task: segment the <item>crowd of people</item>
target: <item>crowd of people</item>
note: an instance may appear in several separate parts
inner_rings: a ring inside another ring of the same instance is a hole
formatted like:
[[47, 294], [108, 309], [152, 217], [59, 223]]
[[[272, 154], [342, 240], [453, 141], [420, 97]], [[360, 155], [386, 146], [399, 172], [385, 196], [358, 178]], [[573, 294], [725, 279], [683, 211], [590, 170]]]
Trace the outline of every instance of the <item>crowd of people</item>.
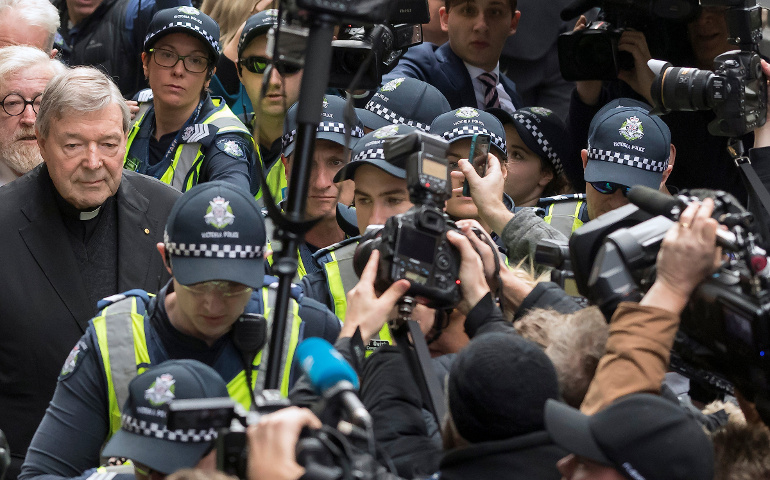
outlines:
[[[0, 224], [0, 277], [0, 425], [11, 454], [5, 480], [225, 479], [217, 468], [216, 428], [199, 422], [181, 427], [170, 418], [169, 405], [178, 400], [229, 398], [245, 410], [255, 409], [266, 386], [268, 363], [279, 364], [281, 407], [247, 428], [247, 479], [349, 478], [524, 479], [736, 480], [770, 478], [770, 430], [765, 424], [767, 371], [753, 390], [711, 389], [671, 368], [671, 355], [683, 313], [697, 288], [731, 258], [717, 244], [714, 193], [690, 202], [673, 221], [657, 251], [656, 274], [639, 302], [621, 302], [613, 312], [602, 311], [565, 285], [551, 281], [551, 265], [536, 262], [539, 243], [565, 244], [573, 234], [629, 204], [629, 190], [641, 185], [673, 197], [683, 188], [727, 191], [757, 217], [757, 253], [770, 213], [763, 214], [727, 151], [727, 138], [710, 135], [711, 110], [653, 115], [651, 87], [656, 78], [646, 61], [661, 54], [679, 65], [709, 69], [715, 56], [731, 50], [726, 7], [698, 5], [664, 42], [627, 28], [616, 46], [634, 60], [615, 80], [566, 81], [558, 71], [557, 35], [589, 27], [585, 15], [566, 23], [558, 18], [564, 3], [508, 0], [426, 0], [431, 15], [421, 44], [408, 48], [373, 91], [326, 89], [309, 165], [302, 165], [300, 86], [314, 81], [299, 64], [272, 56], [273, 33], [287, 25], [275, 0], [0, 0]], [[355, 252], [370, 228], [413, 210], [419, 199], [409, 181], [414, 156], [391, 153], [392, 140], [418, 132], [446, 145], [448, 194], [443, 211], [456, 227], [443, 234], [459, 258], [458, 297], [451, 308], [429, 308], [429, 301], [409, 302], [410, 335], [397, 332], [412, 283], [404, 278], [382, 287], [379, 249], [362, 261]], [[327, 340], [350, 367], [367, 420], [369, 467], [312, 469], [297, 457], [297, 443], [322, 428], [357, 429], [349, 423], [325, 425], [324, 397], [295, 357], [304, 340], [315, 337]], [[292, 193], [292, 171], [309, 169], [304, 211], [308, 225], [296, 252], [281, 252], [283, 221], [277, 218]], [[770, 183], [770, 121], [742, 137], [760, 182]], [[273, 329], [278, 290], [279, 257], [297, 255], [284, 332]], [[283, 352], [254, 337], [282, 336]], [[489, 138], [489, 153], [474, 159], [479, 138]], [[748, 325], [761, 336], [767, 325]], [[762, 60], [762, 72], [770, 78], [770, 64]]]

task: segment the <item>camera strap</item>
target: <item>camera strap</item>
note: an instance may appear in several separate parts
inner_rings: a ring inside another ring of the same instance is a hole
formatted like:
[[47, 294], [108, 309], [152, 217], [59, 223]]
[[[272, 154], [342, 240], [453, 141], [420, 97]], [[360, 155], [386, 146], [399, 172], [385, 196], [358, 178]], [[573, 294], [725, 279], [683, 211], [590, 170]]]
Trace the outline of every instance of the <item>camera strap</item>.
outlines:
[[733, 159], [741, 174], [741, 177], [749, 195], [749, 199], [753, 202], [758, 201], [764, 210], [766, 215], [755, 215], [755, 220], [759, 222], [762, 234], [765, 238], [769, 238], [770, 231], [769, 229], [770, 225], [766, 225], [765, 218], [770, 218], [770, 194], [756, 173], [748, 156], [745, 155], [742, 141], [739, 139], [729, 139], [727, 148], [728, 152]]
[[[398, 347], [403, 353], [421, 392], [423, 403], [434, 416], [439, 427], [446, 413], [443, 392], [438, 378], [433, 366], [430, 354], [423, 334], [417, 322], [412, 319], [403, 323], [391, 333]], [[411, 334], [411, 343], [408, 335]]]

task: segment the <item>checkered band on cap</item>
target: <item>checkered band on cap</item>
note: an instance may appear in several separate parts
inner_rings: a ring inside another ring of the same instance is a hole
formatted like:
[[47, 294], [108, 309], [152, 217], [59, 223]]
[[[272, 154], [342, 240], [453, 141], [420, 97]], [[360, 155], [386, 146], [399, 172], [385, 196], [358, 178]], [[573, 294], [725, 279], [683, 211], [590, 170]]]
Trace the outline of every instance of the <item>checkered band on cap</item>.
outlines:
[[170, 430], [165, 426], [155, 423], [136, 419], [129, 415], [125, 414], [121, 416], [121, 426], [123, 430], [133, 433], [149, 437], [183, 443], [197, 443], [210, 442], [216, 439], [218, 435], [216, 429], [212, 428], [204, 430], [189, 429], [185, 430], [180, 429], [174, 430]]
[[383, 148], [371, 148], [356, 154], [352, 160], [352, 162], [366, 160], [385, 160], [385, 153]]
[[513, 116], [520, 124], [523, 124], [540, 146], [551, 162], [557, 175], [561, 175], [563, 172], [563, 168], [561, 160], [558, 155], [553, 149], [550, 144], [536, 124], [530, 117], [518, 113], [514, 113]]
[[[320, 133], [327, 132], [337, 133], [343, 136], [346, 132], [346, 126], [344, 123], [336, 122], [320, 122], [316, 132]], [[285, 134], [281, 137], [282, 143], [282, 148], [284, 149], [293, 142], [297, 134], [297, 130], [293, 129], [289, 133]], [[364, 131], [360, 126], [356, 125], [351, 128], [351, 136], [354, 138], [360, 138], [364, 136]]]
[[498, 148], [507, 156], [507, 150], [503, 138], [493, 132], [488, 131], [487, 129], [476, 125], [464, 125], [461, 127], [455, 128], [450, 131], [444, 132], [443, 137], [446, 140], [450, 142], [458, 138], [463, 138], [471, 136], [475, 134], [480, 134], [489, 135], [492, 142]]
[[430, 130], [430, 126], [413, 120], [407, 119], [377, 102], [371, 100], [365, 105], [365, 109], [394, 124], [402, 124], [412, 126], [420, 129], [426, 132]]
[[202, 29], [199, 25], [184, 21], [174, 21], [154, 32], [150, 32], [145, 38], [145, 43], [151, 38], [168, 29], [180, 27], [198, 32], [217, 50], [219, 50], [219, 41], [208, 33], [208, 32]]
[[166, 249], [170, 255], [174, 256], [193, 257], [216, 258], [242, 259], [261, 258], [264, 253], [267, 249], [263, 246], [241, 245], [232, 245], [179, 243], [166, 241]]
[[653, 172], [664, 172], [668, 166], [668, 159], [663, 162], [643, 157], [600, 149], [588, 147], [588, 158], [592, 160], [604, 161], [618, 164], [631, 166], [640, 169]]

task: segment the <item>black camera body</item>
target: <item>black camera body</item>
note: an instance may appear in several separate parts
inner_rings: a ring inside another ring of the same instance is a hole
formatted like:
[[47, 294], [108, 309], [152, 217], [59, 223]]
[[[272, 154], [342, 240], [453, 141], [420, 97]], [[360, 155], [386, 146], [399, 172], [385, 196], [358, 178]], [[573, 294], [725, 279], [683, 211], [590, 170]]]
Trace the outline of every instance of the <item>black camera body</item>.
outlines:
[[596, 80], [615, 80], [620, 70], [629, 70], [634, 68], [634, 60], [631, 53], [618, 50], [618, 42], [623, 32], [629, 29], [645, 31], [658, 20], [663, 19], [678, 21], [686, 21], [694, 16], [697, 6], [697, 0], [577, 0], [562, 11], [561, 18], [566, 21], [594, 7], [600, 7], [598, 19], [590, 23], [586, 29], [560, 34], [557, 44], [561, 74], [567, 81]]
[[461, 259], [459, 253], [446, 237], [447, 232], [451, 230], [459, 231], [443, 210], [444, 202], [451, 194], [451, 184], [446, 153], [449, 144], [439, 137], [419, 132], [415, 132], [391, 139], [385, 144], [385, 157], [392, 158], [407, 155], [407, 183], [410, 194], [410, 200], [416, 205], [405, 213], [390, 217], [383, 227], [370, 227], [357, 248], [354, 259], [355, 270], [360, 275], [374, 249], [381, 251], [375, 286], [379, 291], [384, 291], [395, 282], [401, 279], [409, 279], [411, 286], [406, 295], [424, 299], [431, 308], [450, 308], [456, 305], [461, 296], [458, 278]]
[[620, 70], [626, 70], [634, 68], [634, 60], [630, 53], [618, 50], [618, 42], [624, 30], [623, 28], [615, 28], [610, 23], [603, 21], [590, 22], [586, 29], [574, 32], [568, 32], [560, 35], [557, 41], [560, 69], [564, 79], [570, 81], [593, 80], [615, 80]]
[[[345, 89], [349, 88], [356, 74], [363, 65], [368, 65], [355, 85], [356, 89], [374, 90], [379, 86], [382, 80], [382, 76], [392, 70], [409, 47], [422, 43], [422, 28], [420, 24], [409, 23], [392, 25], [382, 24], [365, 27], [347, 27], [340, 32], [338, 39], [332, 41], [332, 58], [329, 83], [329, 87]], [[373, 58], [367, 63], [367, 58], [370, 54]]]
[[673, 111], [713, 110], [716, 117], [708, 126], [709, 132], [717, 136], [739, 137], [765, 124], [767, 112], [767, 89], [765, 76], [762, 72], [758, 44], [762, 37], [761, 8], [756, 5], [756, 0], [713, 0], [701, 2], [705, 5], [724, 6], [728, 7], [725, 14], [730, 34], [730, 41], [740, 49], [723, 53], [714, 59], [714, 71], [683, 67], [673, 67], [670, 63], [652, 59], [648, 63], [656, 76], [650, 89], [654, 107], [652, 114], [664, 114]]

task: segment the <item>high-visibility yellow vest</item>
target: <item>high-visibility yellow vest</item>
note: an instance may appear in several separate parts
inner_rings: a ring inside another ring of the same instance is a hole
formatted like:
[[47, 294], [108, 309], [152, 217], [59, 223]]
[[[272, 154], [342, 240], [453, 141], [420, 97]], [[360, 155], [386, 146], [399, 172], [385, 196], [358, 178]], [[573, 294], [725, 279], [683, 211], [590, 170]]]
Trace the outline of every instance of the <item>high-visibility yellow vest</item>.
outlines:
[[[106, 307], [92, 320], [105, 373], [108, 392], [109, 438], [121, 428], [121, 410], [128, 396], [128, 385], [131, 379], [147, 370], [152, 364], [149, 354], [145, 329], [149, 323], [149, 319], [146, 315], [146, 308], [149, 297], [145, 295], [136, 295], [129, 292], [106, 299], [114, 301]], [[288, 396], [289, 383], [292, 364], [299, 337], [301, 321], [298, 311], [298, 304], [292, 299], [289, 312], [291, 328], [286, 329], [282, 356], [284, 363], [281, 392], [284, 396]], [[251, 401], [245, 370], [241, 369], [233, 378], [224, 378], [231, 398], [241, 404], [244, 408], [249, 409]], [[267, 364], [267, 351], [261, 350], [253, 361], [252, 388], [256, 393], [262, 391]], [[271, 287], [262, 287], [262, 297], [265, 316], [271, 326], [270, 312], [276, 296], [276, 289]]]
[[[200, 170], [204, 159], [203, 146], [200, 142], [180, 143], [175, 150], [173, 159], [159, 179], [161, 181], [183, 192], [189, 189], [198, 183], [200, 176]], [[215, 107], [205, 118], [196, 125], [212, 125], [218, 129], [216, 134], [237, 133], [242, 134], [251, 140], [253, 147], [254, 141], [249, 131], [220, 98], [212, 98], [211, 100]], [[124, 167], [131, 169], [129, 157], [129, 152], [132, 144], [141, 127], [142, 123], [146, 118], [146, 110], [135, 122], [128, 136], [124, 161]], [[255, 161], [261, 166], [261, 159], [259, 150], [255, 148], [257, 157]]]

